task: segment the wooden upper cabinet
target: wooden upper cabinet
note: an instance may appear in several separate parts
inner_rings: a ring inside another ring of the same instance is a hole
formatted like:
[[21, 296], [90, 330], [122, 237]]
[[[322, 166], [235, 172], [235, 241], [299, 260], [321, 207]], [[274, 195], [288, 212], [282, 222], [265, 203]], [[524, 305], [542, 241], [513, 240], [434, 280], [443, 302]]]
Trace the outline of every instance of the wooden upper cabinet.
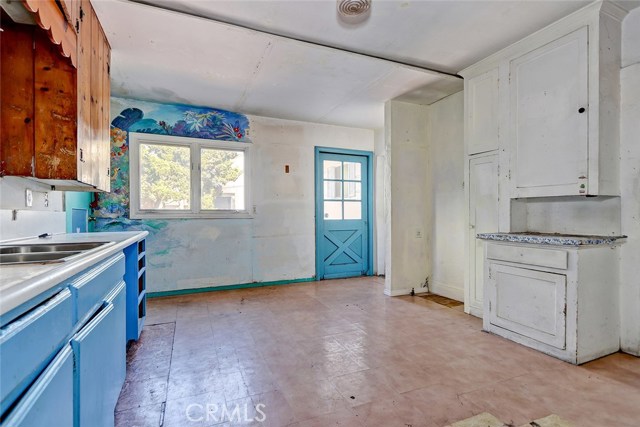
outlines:
[[71, 23], [77, 36], [76, 66], [61, 54], [59, 47], [52, 43], [48, 33], [34, 25], [3, 22], [3, 31], [0, 35], [1, 81], [0, 176], [9, 175], [32, 177], [61, 190], [88, 191], [110, 191], [109, 96], [110, 48], [103, 30], [89, 0], [62, 0], [60, 17], [66, 26]]

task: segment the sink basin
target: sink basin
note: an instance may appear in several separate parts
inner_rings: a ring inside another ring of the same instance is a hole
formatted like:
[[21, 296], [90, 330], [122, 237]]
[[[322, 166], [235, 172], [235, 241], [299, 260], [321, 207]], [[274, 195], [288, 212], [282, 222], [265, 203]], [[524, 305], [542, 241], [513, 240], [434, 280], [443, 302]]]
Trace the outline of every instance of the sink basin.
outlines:
[[85, 243], [67, 243], [45, 244], [16, 245], [4, 246], [0, 246], [0, 254], [11, 254], [30, 253], [53, 252], [78, 251], [84, 251], [96, 248], [106, 244], [110, 242], [87, 242]]
[[43, 252], [21, 253], [0, 254], [0, 264], [12, 264], [35, 263], [40, 263], [59, 262], [64, 261], [64, 259], [81, 253], [78, 251], [66, 251], [64, 252]]
[[28, 244], [0, 245], [0, 264], [48, 263], [65, 261], [67, 258], [108, 245], [113, 244], [113, 242], [80, 242], [78, 243], [44, 243]]

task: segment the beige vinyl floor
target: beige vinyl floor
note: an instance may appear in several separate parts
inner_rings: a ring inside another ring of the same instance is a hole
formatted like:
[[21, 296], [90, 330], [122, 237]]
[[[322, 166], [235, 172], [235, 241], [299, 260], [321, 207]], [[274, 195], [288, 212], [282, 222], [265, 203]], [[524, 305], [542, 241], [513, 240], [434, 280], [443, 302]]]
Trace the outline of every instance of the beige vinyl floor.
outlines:
[[580, 427], [640, 427], [640, 359], [620, 353], [577, 367], [481, 331], [481, 320], [420, 297], [384, 297], [382, 279], [373, 277], [297, 284], [149, 299], [145, 328], [139, 341], [129, 348], [127, 378], [116, 408], [116, 426], [209, 426], [213, 425], [443, 427], [486, 412], [510, 426], [519, 426], [553, 415]]

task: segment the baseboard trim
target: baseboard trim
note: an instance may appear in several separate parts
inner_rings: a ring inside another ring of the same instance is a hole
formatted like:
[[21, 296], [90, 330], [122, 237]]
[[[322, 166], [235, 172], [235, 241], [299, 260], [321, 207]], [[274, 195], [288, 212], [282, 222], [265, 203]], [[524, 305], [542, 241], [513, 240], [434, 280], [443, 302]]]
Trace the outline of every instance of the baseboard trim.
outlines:
[[440, 282], [436, 281], [432, 281], [429, 287], [429, 291], [434, 294], [446, 297], [457, 301], [464, 302], [464, 289], [456, 287]]
[[385, 295], [395, 297], [393, 296], [409, 295], [411, 294], [412, 288], [390, 290], [385, 288], [384, 293]]
[[300, 283], [317, 281], [314, 276], [310, 278], [305, 278], [288, 280], [246, 283], [240, 284], [215, 286], [196, 288], [180, 289], [176, 290], [153, 292], [147, 293], [147, 297], [151, 298], [182, 295], [198, 293], [203, 293], [217, 291], [251, 288], [253, 288]]

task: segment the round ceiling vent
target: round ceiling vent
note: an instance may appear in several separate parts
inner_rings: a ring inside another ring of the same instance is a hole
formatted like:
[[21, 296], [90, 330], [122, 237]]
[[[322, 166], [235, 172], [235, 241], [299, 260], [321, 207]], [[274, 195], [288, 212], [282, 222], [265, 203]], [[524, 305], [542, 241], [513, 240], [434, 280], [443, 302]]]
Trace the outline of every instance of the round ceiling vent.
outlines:
[[352, 17], [364, 14], [368, 12], [371, 4], [371, 0], [338, 0], [338, 11], [342, 16]]

